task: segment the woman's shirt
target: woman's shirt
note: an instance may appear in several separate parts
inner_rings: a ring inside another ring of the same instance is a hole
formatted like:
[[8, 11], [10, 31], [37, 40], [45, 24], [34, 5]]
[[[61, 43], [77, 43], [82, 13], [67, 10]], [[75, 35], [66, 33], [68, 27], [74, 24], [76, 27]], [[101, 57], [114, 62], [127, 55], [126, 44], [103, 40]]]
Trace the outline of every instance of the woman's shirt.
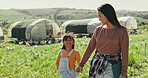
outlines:
[[[80, 61], [80, 55], [78, 51], [74, 50], [74, 52], [68, 57], [69, 59], [69, 68], [75, 70], [76, 65], [76, 61], [78, 64]], [[56, 63], [57, 69], [59, 66], [60, 58], [64, 58], [68, 56], [69, 52], [68, 52], [64, 50], [64, 53], [63, 51], [62, 56], [60, 56], [61, 52], [59, 52], [58, 57]]]
[[106, 54], [117, 54], [118, 52], [122, 52], [122, 75], [126, 75], [127, 71], [128, 63], [128, 52], [129, 40], [127, 31], [125, 27], [116, 27], [112, 29], [102, 27], [98, 27], [94, 32], [94, 33], [91, 39], [87, 49], [83, 57], [84, 59], [83, 61], [82, 59], [80, 66], [83, 66], [86, 62], [94, 50], [95, 49], [100, 52]]

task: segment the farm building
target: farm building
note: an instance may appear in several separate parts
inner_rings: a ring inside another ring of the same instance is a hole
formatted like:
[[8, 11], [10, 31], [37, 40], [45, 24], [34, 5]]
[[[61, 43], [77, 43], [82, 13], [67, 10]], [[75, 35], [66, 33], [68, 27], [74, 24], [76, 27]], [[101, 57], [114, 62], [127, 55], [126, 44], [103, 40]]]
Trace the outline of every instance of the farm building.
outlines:
[[[92, 34], [97, 26], [101, 26], [101, 20], [100, 22], [99, 18], [93, 18], [91, 19], [76, 20], [71, 20], [64, 22], [61, 26], [61, 32], [64, 33], [69, 32], [67, 31], [72, 32], [75, 34], [80, 34], [78, 35], [84, 34], [88, 34], [92, 35]], [[119, 17], [118, 19], [121, 25], [126, 27], [127, 29], [131, 29], [136, 30], [137, 28], [137, 22], [135, 18], [130, 16], [126, 16], [128, 17]]]
[[71, 20], [64, 22], [61, 26], [61, 32], [64, 33], [69, 32], [67, 31], [71, 32], [74, 32], [74, 34], [92, 34], [97, 26], [101, 25], [101, 23], [98, 18], [94, 18], [92, 19], [75, 20]]
[[59, 36], [60, 30], [58, 25], [53, 21], [45, 19], [37, 19], [35, 20], [19, 21], [14, 23], [9, 27], [8, 32], [8, 37], [13, 38], [15, 38], [23, 40], [33, 40], [35, 41], [46, 40], [52, 32], [52, 35], [54, 38]]
[[4, 35], [2, 30], [0, 26], [0, 41], [1, 43], [4, 39]]
[[126, 27], [128, 29], [137, 29], [137, 22], [135, 18], [131, 16], [128, 16], [124, 17], [119, 17], [118, 19], [121, 25]]

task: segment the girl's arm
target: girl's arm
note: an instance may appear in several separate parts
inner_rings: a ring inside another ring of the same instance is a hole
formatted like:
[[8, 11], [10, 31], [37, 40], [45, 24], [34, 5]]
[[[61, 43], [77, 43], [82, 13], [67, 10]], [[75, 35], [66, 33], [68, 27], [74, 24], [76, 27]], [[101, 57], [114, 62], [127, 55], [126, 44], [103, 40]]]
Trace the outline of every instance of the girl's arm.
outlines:
[[60, 53], [61, 53], [60, 51], [57, 57], [56, 64], [57, 69], [58, 69], [60, 60]]
[[79, 51], [78, 53], [77, 51], [76, 58], [77, 63], [80, 63], [80, 59], [81, 59]]

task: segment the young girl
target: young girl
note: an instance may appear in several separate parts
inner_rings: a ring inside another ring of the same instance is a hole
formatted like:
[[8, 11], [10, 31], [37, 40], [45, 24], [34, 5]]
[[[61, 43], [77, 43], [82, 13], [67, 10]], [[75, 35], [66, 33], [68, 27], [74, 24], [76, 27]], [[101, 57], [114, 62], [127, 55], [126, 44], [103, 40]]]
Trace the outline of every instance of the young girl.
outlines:
[[59, 52], [56, 63], [57, 69], [58, 69], [60, 73], [62, 78], [76, 78], [76, 73], [75, 69], [76, 65], [76, 60], [78, 64], [80, 61], [80, 55], [78, 51], [74, 50], [74, 38], [73, 37], [69, 35], [65, 35], [63, 38], [63, 46], [61, 51]]

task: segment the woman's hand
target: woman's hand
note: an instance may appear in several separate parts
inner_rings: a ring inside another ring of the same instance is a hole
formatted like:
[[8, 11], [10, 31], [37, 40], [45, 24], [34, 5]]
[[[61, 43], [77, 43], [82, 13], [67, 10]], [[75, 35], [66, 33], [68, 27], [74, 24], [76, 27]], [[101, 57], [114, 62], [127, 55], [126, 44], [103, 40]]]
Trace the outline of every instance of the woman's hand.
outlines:
[[76, 70], [78, 73], [82, 72], [82, 67], [78, 66], [76, 69]]
[[120, 76], [119, 78], [126, 78], [126, 75], [125, 77], [121, 75]]

